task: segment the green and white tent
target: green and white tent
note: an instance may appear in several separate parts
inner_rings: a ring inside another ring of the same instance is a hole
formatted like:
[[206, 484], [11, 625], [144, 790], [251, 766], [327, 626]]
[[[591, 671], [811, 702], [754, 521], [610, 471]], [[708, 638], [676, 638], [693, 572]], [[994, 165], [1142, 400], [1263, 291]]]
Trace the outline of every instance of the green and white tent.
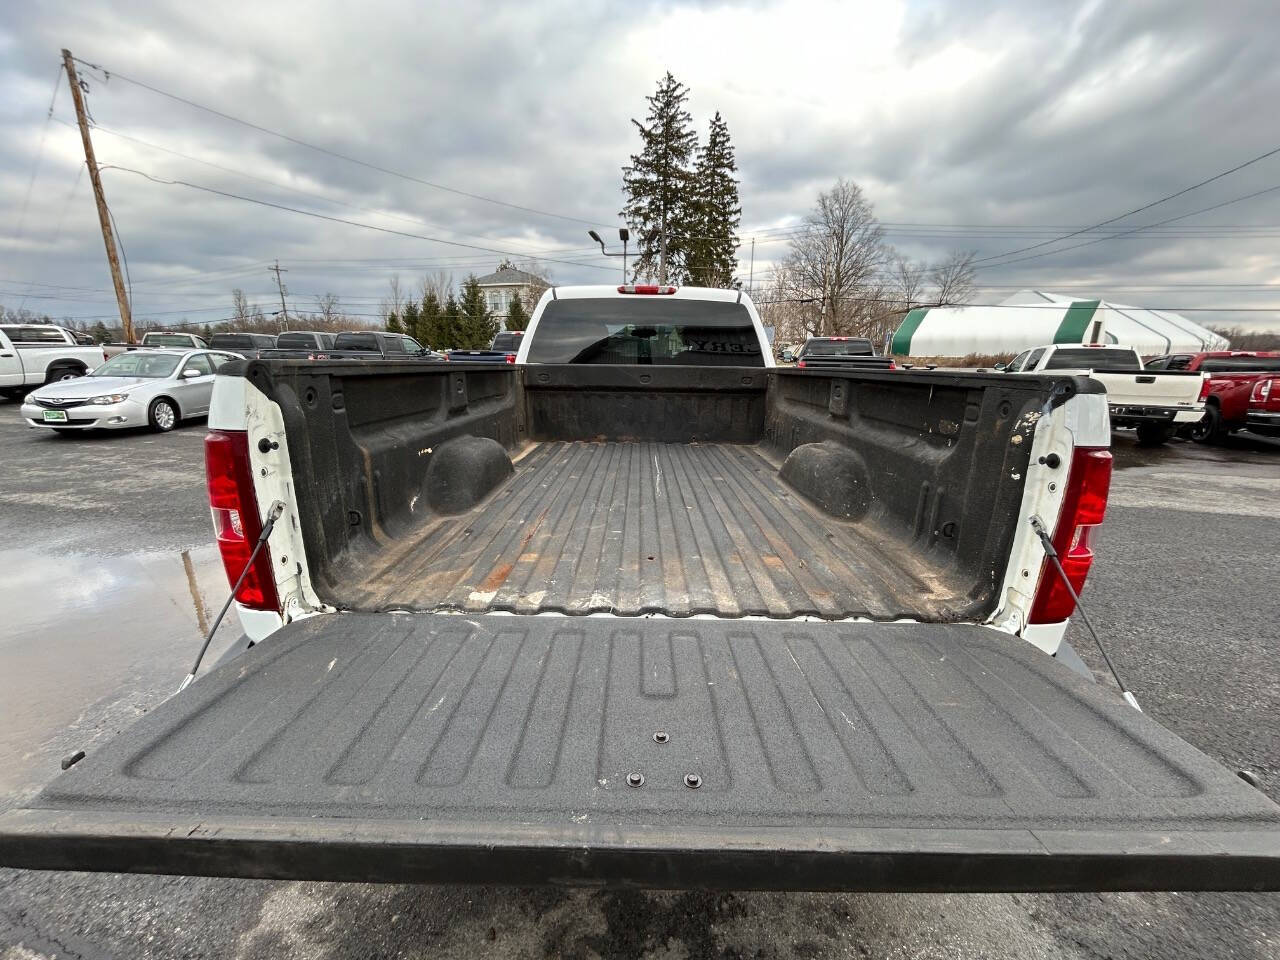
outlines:
[[888, 353], [917, 357], [1016, 354], [1033, 347], [1051, 343], [1095, 343], [1133, 346], [1141, 356], [1228, 349], [1230, 341], [1174, 312], [1121, 305], [1098, 299], [1073, 298], [1036, 290], [1023, 290], [998, 305], [921, 308], [910, 311], [891, 338]]

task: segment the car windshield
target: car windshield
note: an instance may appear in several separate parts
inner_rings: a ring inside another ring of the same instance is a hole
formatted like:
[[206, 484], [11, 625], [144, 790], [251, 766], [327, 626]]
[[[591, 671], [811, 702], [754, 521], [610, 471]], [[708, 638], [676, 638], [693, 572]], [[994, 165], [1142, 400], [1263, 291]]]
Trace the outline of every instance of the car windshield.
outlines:
[[1134, 371], [1143, 368], [1136, 351], [1087, 348], [1068, 348], [1055, 351], [1044, 366], [1046, 370], [1086, 369], [1099, 370]]
[[744, 305], [732, 302], [674, 299], [668, 296], [634, 296], [556, 300], [548, 304], [531, 336], [528, 363], [753, 366], [764, 366], [764, 359], [750, 315]]
[[118, 355], [94, 370], [91, 375], [97, 377], [121, 377], [164, 378], [172, 375], [176, 368], [181, 357], [175, 354], [161, 354], [138, 350]]

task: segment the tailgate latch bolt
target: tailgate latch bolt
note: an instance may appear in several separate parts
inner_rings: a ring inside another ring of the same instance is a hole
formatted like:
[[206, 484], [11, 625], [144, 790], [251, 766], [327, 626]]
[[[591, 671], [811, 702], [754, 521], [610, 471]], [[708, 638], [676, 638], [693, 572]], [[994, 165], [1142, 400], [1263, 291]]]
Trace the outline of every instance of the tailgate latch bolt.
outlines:
[[653, 742], [660, 744], [664, 744], [669, 741], [669, 737], [667, 733], [662, 731], [658, 731], [653, 734]]
[[634, 772], [627, 775], [627, 782], [630, 787], [639, 787], [643, 785], [645, 781], [643, 774], [636, 772]]
[[698, 789], [702, 784], [702, 779], [699, 774], [689, 773], [684, 778], [684, 784], [691, 789]]

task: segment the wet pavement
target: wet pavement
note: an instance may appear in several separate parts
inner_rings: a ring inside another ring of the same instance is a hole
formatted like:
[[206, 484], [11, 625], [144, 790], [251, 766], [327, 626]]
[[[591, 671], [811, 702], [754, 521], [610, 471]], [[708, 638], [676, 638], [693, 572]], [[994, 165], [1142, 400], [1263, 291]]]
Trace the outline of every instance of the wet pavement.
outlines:
[[[0, 871], [0, 960], [39, 957], [711, 957], [1279, 957], [1280, 895], [852, 895], [610, 892], [280, 882]], [[59, 759], [76, 749], [91, 749], [174, 692], [198, 646], [203, 625], [225, 599], [226, 583], [211, 543], [201, 464], [202, 423], [187, 425], [168, 435], [135, 434], [64, 438], [23, 428], [12, 405], [0, 402], [0, 788], [0, 808], [20, 803], [57, 772]], [[1240, 436], [1219, 448], [1177, 442], [1158, 449], [1141, 448], [1123, 433], [1116, 436], [1113, 496], [1085, 599], [1148, 713], [1230, 767], [1255, 770], [1271, 797], [1280, 799], [1280, 549], [1280, 443]], [[239, 634], [233, 613], [210, 651], [213, 659]], [[1102, 663], [1074, 626], [1070, 639], [1096, 672]]]

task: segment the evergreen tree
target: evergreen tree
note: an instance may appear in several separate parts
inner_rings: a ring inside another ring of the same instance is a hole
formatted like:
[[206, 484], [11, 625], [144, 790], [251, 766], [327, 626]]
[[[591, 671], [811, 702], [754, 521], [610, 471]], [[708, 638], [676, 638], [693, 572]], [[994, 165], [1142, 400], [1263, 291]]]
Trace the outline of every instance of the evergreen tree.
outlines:
[[529, 317], [524, 308], [520, 295], [517, 291], [513, 296], [509, 305], [505, 321], [506, 329], [512, 331], [521, 331], [527, 328]]
[[399, 332], [417, 338], [416, 332], [418, 328], [420, 317], [419, 308], [416, 302], [410, 300], [405, 306], [399, 317], [400, 330], [392, 332]]
[[423, 296], [419, 310], [419, 322], [415, 339], [434, 349], [452, 347], [450, 331], [446, 325], [440, 302], [434, 290], [427, 290]]
[[695, 175], [694, 206], [695, 235], [691, 243], [692, 253], [689, 272], [692, 283], [703, 286], [726, 287], [731, 285], [737, 264], [736, 251], [738, 246], [737, 231], [741, 218], [734, 149], [730, 141], [727, 125], [718, 110], [710, 123], [708, 142], [699, 151]]
[[99, 319], [92, 327], [89, 332], [96, 343], [105, 343], [110, 341], [110, 332], [103, 322]]
[[478, 349], [488, 347], [497, 331], [497, 323], [488, 308], [484, 294], [475, 275], [471, 273], [464, 282], [462, 290], [462, 298], [459, 304], [460, 310], [460, 347], [464, 349]]
[[463, 348], [462, 335], [463, 337], [461, 308], [455, 296], [451, 290], [448, 297], [443, 311], [442, 322], [442, 328], [445, 334], [445, 343], [452, 348]]
[[385, 328], [388, 332], [402, 334], [407, 332], [400, 314], [395, 309], [390, 309], [387, 314], [385, 324]]
[[[691, 126], [691, 116], [685, 107], [689, 89], [667, 72], [653, 95], [646, 98], [651, 106], [645, 123], [632, 119], [641, 139], [641, 152], [631, 156], [631, 165], [623, 168], [624, 207], [620, 214], [636, 233], [639, 249], [633, 276], [656, 279], [660, 282], [679, 283], [686, 281], [690, 259], [690, 237], [696, 234], [692, 167], [697, 138]], [[665, 279], [663, 273], [662, 238], [666, 235]]]

